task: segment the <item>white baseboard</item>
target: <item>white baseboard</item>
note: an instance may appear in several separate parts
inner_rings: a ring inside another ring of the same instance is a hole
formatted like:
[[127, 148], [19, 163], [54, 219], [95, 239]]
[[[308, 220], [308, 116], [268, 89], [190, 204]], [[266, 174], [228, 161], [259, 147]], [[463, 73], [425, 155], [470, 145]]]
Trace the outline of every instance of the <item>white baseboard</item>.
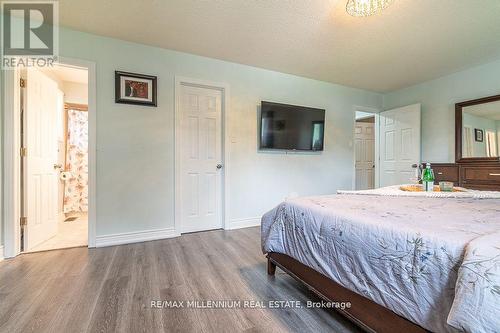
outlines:
[[237, 229], [251, 227], [260, 226], [261, 222], [261, 217], [256, 217], [252, 218], [236, 219], [230, 221], [228, 230], [232, 230]]
[[143, 231], [114, 234], [98, 236], [96, 238], [96, 247], [102, 247], [118, 245], [157, 240], [175, 237], [180, 236], [173, 228], [166, 228], [164, 229], [159, 229]]
[[0, 260], [1, 262], [4, 258], [4, 247], [2, 244], [0, 247]]

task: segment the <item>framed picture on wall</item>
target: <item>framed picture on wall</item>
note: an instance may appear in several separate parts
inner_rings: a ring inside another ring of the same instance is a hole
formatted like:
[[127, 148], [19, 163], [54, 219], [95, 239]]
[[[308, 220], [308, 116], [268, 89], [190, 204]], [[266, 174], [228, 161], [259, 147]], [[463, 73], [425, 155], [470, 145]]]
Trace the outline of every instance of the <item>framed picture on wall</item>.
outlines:
[[478, 142], [483, 142], [484, 138], [484, 133], [482, 129], [475, 129], [475, 141]]
[[115, 71], [115, 103], [131, 104], [157, 107], [157, 77], [155, 76], [146, 75], [117, 71]]

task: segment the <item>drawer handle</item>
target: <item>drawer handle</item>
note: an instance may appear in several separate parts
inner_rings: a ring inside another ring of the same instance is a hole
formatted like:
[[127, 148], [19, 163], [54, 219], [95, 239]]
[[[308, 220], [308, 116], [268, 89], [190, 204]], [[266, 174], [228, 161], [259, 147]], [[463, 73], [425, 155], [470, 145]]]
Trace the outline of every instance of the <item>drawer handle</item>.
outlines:
[[443, 172], [438, 172], [438, 175], [443, 175]]
[[490, 173], [489, 176], [500, 176], [500, 173]]

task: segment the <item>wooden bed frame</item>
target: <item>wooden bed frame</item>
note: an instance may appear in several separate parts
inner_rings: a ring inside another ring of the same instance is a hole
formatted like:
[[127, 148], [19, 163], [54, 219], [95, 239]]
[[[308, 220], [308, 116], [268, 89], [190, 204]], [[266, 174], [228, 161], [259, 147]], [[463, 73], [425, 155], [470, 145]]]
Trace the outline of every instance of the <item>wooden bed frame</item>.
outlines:
[[296, 279], [304, 284], [321, 298], [327, 301], [334, 302], [350, 302], [352, 307], [343, 309], [336, 309], [336, 310], [367, 332], [392, 332], [418, 333], [429, 332], [423, 328], [398, 315], [392, 311], [370, 300], [347, 289], [318, 272], [287, 255], [279, 253], [272, 252], [267, 254], [267, 273], [270, 275], [275, 275], [276, 265], [284, 271]]

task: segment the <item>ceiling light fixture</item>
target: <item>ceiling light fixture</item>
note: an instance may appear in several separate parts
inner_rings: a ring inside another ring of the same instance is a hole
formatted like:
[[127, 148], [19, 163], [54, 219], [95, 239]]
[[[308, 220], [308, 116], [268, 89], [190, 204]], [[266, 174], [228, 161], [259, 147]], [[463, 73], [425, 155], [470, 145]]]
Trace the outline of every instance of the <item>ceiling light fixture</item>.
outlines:
[[365, 17], [373, 15], [381, 11], [389, 6], [395, 0], [348, 0], [346, 7], [347, 13], [355, 17]]

